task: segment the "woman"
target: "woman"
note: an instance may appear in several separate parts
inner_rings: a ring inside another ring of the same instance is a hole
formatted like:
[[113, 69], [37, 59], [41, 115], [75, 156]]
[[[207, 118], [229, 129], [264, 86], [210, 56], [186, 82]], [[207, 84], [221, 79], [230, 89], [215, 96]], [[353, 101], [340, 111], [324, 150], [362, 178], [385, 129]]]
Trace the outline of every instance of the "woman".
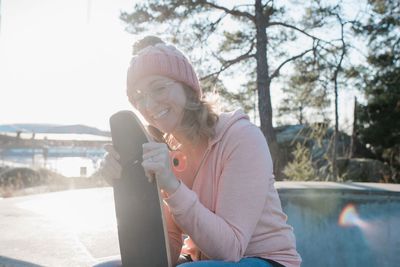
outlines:
[[[282, 211], [280, 201], [274, 185], [272, 162], [268, 146], [262, 133], [241, 110], [217, 114], [209, 103], [203, 100], [201, 88], [193, 67], [186, 57], [172, 45], [167, 45], [160, 38], [149, 36], [136, 43], [134, 47], [135, 54], [131, 61], [127, 76], [127, 95], [134, 108], [138, 110], [152, 127], [158, 130], [153, 134], [160, 142], [143, 144], [143, 165], [147, 177], [155, 177], [164, 194], [164, 211], [167, 223], [171, 254], [174, 263], [181, 267], [212, 266], [282, 266], [291, 267], [300, 266], [301, 259], [296, 250], [292, 228], [286, 224], [287, 217]], [[112, 146], [108, 146], [103, 168], [103, 175], [109, 178], [118, 178], [121, 170], [118, 160], [118, 156]], [[171, 167], [169, 155], [170, 148], [178, 151], [187, 157], [185, 170], [177, 171]], [[189, 236], [182, 242], [182, 235]]]

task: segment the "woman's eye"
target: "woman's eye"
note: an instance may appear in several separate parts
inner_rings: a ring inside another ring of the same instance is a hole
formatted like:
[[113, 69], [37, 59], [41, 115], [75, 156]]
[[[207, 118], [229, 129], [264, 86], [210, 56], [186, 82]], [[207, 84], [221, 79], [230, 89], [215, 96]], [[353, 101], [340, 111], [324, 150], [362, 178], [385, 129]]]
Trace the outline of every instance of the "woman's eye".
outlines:
[[156, 87], [150, 91], [150, 96], [152, 97], [156, 97], [162, 95], [165, 89], [165, 87], [163, 86], [159, 86], [161, 87]]
[[136, 102], [140, 102], [144, 99], [143, 95], [138, 95], [134, 97], [134, 101]]
[[161, 87], [157, 87], [155, 91], [157, 92], [161, 92], [166, 88], [163, 86], [159, 86]]

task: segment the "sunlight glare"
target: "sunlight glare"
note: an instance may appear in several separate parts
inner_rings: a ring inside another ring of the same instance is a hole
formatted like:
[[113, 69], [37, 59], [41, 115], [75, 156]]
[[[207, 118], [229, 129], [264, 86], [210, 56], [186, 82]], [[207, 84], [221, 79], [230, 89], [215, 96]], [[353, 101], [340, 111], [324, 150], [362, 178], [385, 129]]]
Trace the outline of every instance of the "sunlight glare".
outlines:
[[103, 205], [99, 205], [99, 191], [83, 190], [74, 190], [72, 191], [61, 192], [44, 195], [39, 198], [37, 198], [20, 203], [19, 207], [23, 208], [55, 220], [69, 229], [77, 233], [84, 232], [93, 228], [112, 227], [116, 228], [116, 219], [114, 205], [113, 201], [106, 202], [106, 207]]

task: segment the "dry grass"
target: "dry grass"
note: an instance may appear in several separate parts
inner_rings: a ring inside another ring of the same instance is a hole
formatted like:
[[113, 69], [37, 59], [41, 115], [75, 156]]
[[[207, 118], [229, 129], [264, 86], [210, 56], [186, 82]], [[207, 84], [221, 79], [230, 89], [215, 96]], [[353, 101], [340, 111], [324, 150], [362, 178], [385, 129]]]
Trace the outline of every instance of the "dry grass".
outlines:
[[25, 195], [42, 193], [74, 189], [109, 186], [102, 177], [95, 173], [90, 177], [65, 177], [59, 174], [46, 169], [15, 168], [3, 167], [0, 170], [0, 198], [6, 198]]

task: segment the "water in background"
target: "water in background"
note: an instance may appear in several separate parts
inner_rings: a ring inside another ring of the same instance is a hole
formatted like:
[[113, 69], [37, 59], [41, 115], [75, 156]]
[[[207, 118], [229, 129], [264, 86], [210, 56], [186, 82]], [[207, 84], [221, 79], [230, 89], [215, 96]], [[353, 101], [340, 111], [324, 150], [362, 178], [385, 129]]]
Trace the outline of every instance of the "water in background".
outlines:
[[98, 169], [105, 152], [103, 148], [61, 147], [56, 147], [54, 148], [50, 148], [45, 152], [41, 149], [12, 149], [1, 151], [0, 158], [0, 165], [4, 165], [8, 166], [17, 167], [46, 168], [53, 171], [68, 177], [89, 177]]

